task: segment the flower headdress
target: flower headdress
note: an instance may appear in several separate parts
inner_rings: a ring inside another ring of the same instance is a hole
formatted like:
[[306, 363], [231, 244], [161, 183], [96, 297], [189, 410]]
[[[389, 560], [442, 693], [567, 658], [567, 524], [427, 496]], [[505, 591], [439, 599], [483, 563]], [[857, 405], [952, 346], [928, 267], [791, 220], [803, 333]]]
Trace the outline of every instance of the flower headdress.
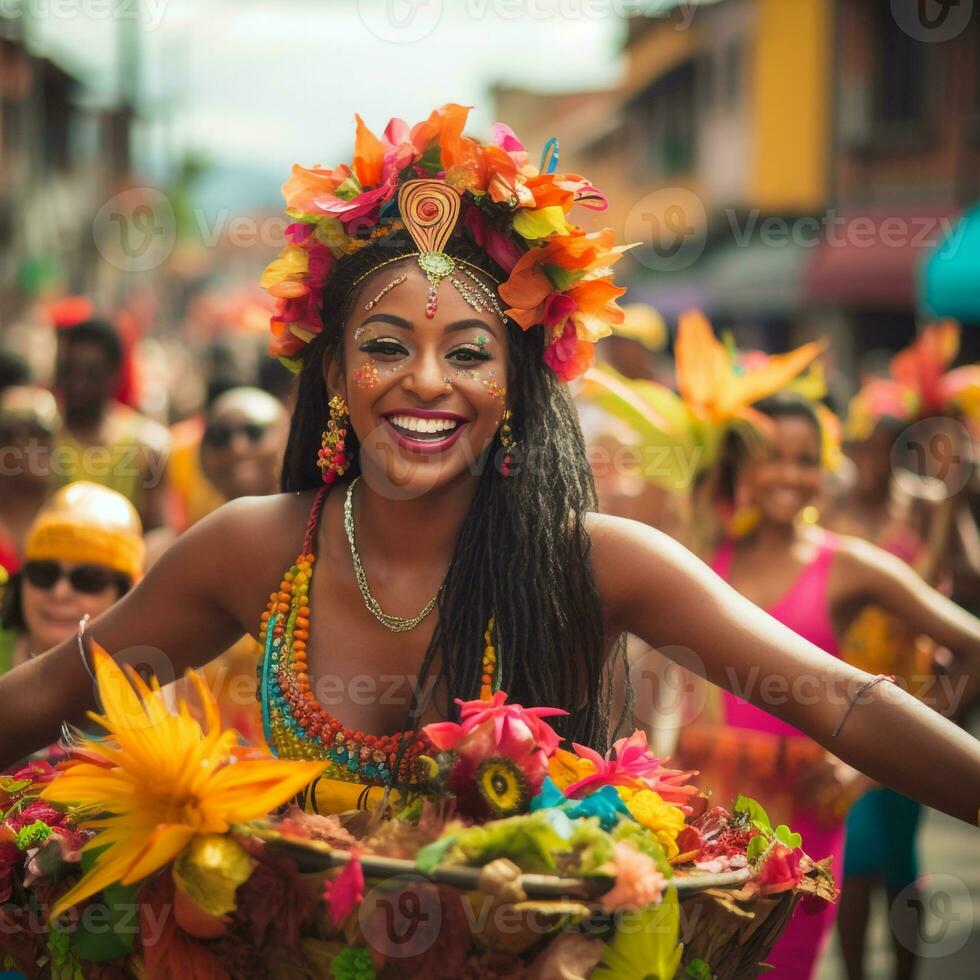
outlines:
[[980, 365], [976, 364], [948, 370], [959, 350], [959, 324], [948, 320], [928, 326], [913, 343], [892, 358], [888, 377], [873, 379], [863, 386], [850, 403], [845, 434], [850, 441], [862, 441], [868, 438], [879, 420], [889, 418], [908, 423], [930, 416], [946, 416], [958, 418], [973, 427], [980, 427]]
[[727, 433], [736, 425], [765, 432], [769, 429], [769, 419], [751, 406], [757, 402], [787, 388], [821, 353], [821, 343], [808, 343], [788, 353], [776, 355], [755, 354], [741, 362], [732, 349], [716, 338], [707, 319], [695, 310], [681, 316], [675, 346], [677, 392], [654, 381], [626, 379], [607, 366], [591, 368], [578, 397], [590, 399], [616, 417], [622, 419], [651, 444], [670, 447], [672, 452], [653, 478], [673, 490], [684, 488], [692, 478], [716, 465]]
[[[261, 283], [276, 300], [270, 353], [296, 372], [305, 346], [319, 333], [329, 311], [319, 308], [324, 286], [340, 261], [377, 239], [407, 225], [419, 249], [419, 260], [434, 286], [452, 272], [439, 260], [423, 265], [426, 213], [436, 209], [449, 231], [427, 252], [438, 255], [451, 236], [465, 236], [481, 249], [510, 277], [497, 288], [508, 315], [524, 329], [539, 326], [546, 331], [545, 361], [563, 381], [571, 380], [592, 366], [594, 343], [623, 321], [623, 312], [614, 301], [626, 291], [614, 284], [610, 268], [628, 246], [614, 245], [612, 230], [588, 233], [567, 219], [574, 204], [605, 210], [607, 199], [582, 176], [555, 173], [558, 157], [557, 141], [549, 140], [539, 168], [529, 163], [527, 151], [509, 127], [497, 122], [489, 146], [463, 135], [469, 108], [451, 103], [433, 111], [428, 119], [411, 127], [401, 119], [392, 119], [379, 139], [358, 116], [353, 161], [332, 169], [295, 167], [283, 187], [287, 214], [296, 220], [286, 228], [287, 245], [264, 272]], [[404, 214], [406, 183], [424, 181], [426, 194], [410, 197], [412, 214]], [[434, 181], [445, 185], [443, 194], [432, 193]]]

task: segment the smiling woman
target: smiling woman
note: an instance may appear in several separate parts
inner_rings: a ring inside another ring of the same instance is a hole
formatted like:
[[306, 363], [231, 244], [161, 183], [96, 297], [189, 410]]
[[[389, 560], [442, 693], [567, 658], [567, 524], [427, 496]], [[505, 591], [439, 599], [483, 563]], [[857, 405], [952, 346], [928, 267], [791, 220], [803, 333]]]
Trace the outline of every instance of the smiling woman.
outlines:
[[[278, 754], [330, 762], [313, 800], [334, 810], [352, 807], [371, 789], [404, 789], [418, 776], [421, 725], [453, 715], [455, 699], [490, 698], [501, 684], [522, 705], [568, 708], [554, 726], [566, 738], [603, 750], [614, 731], [610, 680], [626, 630], [670, 651], [695, 651], [707, 679], [772, 713], [883, 782], [972, 823], [980, 803], [980, 752], [974, 740], [900, 691], [889, 691], [792, 632], [743, 599], [682, 547], [644, 525], [597, 515], [594, 485], [566, 383], [590, 368], [593, 344], [622, 320], [610, 268], [622, 252], [609, 231], [587, 233], [568, 219], [574, 205], [603, 208], [606, 199], [582, 176], [555, 173], [554, 151], [536, 168], [510, 128], [498, 123], [489, 146], [462, 135], [467, 109], [449, 104], [413, 127], [394, 119], [379, 138], [359, 120], [353, 163], [330, 170], [296, 168], [287, 184], [288, 244], [262, 281], [278, 300], [271, 350], [300, 374], [279, 495], [235, 500], [189, 530], [127, 597], [93, 623], [89, 633], [118, 659], [150, 661], [158, 676], [206, 662], [255, 627], [264, 645], [259, 684], [267, 739]], [[71, 641], [0, 679], [0, 761], [10, 761], [57, 734], [62, 719], [78, 720], [92, 703], [88, 650]], [[980, 661], [980, 625], [931, 597], [936, 637], [959, 654], [967, 677]], [[760, 672], [820, 695], [771, 704]], [[844, 709], [864, 689], [866, 694], [841, 726]]]

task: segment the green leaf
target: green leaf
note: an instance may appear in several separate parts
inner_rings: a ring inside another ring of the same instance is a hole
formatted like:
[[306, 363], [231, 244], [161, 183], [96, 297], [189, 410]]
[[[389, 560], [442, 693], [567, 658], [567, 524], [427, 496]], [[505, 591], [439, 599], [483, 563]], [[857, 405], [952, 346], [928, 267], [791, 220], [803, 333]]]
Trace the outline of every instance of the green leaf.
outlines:
[[678, 970], [683, 949], [679, 941], [680, 921], [676, 888], [671, 887], [666, 890], [660, 905], [646, 907], [635, 912], [622, 914], [616, 932], [608, 944], [598, 964], [590, 975], [593, 980], [673, 980]]
[[71, 938], [71, 949], [78, 958], [93, 962], [103, 962], [123, 957], [130, 953], [137, 934], [139, 921], [136, 901], [143, 882], [130, 885], [113, 884], [105, 888], [95, 900], [84, 907], [76, 929]]
[[434, 176], [443, 169], [441, 158], [441, 148], [437, 142], [432, 142], [426, 149], [419, 160], [419, 164], [427, 176]]
[[334, 191], [334, 195], [342, 200], [347, 201], [351, 200], [358, 196], [362, 191], [361, 185], [355, 173], [351, 173]]
[[31, 783], [30, 779], [15, 780], [12, 776], [0, 776], [0, 790], [4, 793], [12, 796], [30, 787]]
[[769, 841], [766, 837], [760, 834], [753, 837], [749, 840], [746, 854], [748, 861], [755, 861], [762, 857], [769, 845]]
[[775, 831], [775, 836], [778, 841], [793, 849], [801, 847], [802, 843], [802, 838], [800, 834], [792, 832], [788, 826], [784, 824], [780, 824]]
[[423, 873], [428, 874], [441, 864], [444, 857], [448, 850], [453, 847], [456, 841], [456, 835], [450, 834], [421, 848], [416, 855], [416, 867]]
[[611, 832], [612, 839], [617, 842], [622, 841], [629, 843], [638, 851], [652, 858], [657, 865], [659, 871], [667, 878], [673, 877], [673, 869], [668, 860], [662, 845], [654, 834], [633, 820], [622, 820]]
[[695, 959], [687, 964], [685, 971], [685, 975], [693, 980], [712, 980], [714, 975], [709, 964], [704, 959]]
[[755, 800], [740, 794], [736, 798], [733, 807], [735, 813], [746, 813], [754, 826], [771, 837], [774, 834], [770, 819], [764, 808]]
[[534, 873], [553, 873], [557, 870], [556, 855], [573, 851], [570, 841], [573, 831], [573, 822], [558, 810], [541, 810], [534, 813], [507, 818], [463, 829], [420, 850], [415, 863], [424, 873], [445, 862], [480, 866], [502, 857], [510, 859], [524, 871]]
[[546, 264], [542, 267], [555, 289], [561, 292], [565, 292], [580, 279], [584, 276], [583, 270], [569, 269], [556, 265]]

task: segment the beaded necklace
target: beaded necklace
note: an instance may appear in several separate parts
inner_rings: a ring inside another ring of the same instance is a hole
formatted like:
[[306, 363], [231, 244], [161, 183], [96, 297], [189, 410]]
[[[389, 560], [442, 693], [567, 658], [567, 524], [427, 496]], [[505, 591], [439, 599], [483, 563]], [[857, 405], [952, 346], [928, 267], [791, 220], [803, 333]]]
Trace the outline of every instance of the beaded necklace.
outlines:
[[[259, 638], [265, 649], [258, 670], [258, 694], [262, 707], [265, 740], [275, 754], [287, 759], [328, 760], [331, 764], [323, 776], [328, 778], [379, 785], [402, 785], [416, 783], [420, 776], [419, 755], [428, 745], [412, 728], [386, 736], [375, 736], [345, 726], [319, 702], [310, 686], [307, 661], [310, 620], [309, 591], [316, 557], [312, 546], [329, 487], [319, 490], [311, 512], [301, 553], [284, 575], [278, 590], [270, 594], [266, 611], [262, 614]], [[494, 619], [491, 615], [485, 634], [481, 673], [480, 699], [490, 700], [500, 680], [493, 637]]]

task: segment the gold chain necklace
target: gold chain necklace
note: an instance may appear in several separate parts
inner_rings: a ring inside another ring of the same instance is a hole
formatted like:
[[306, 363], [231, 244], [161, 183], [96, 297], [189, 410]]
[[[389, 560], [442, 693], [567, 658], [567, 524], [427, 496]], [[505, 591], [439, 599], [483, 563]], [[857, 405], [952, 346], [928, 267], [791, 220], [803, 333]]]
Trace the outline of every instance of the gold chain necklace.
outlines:
[[408, 618], [387, 614], [381, 608], [377, 600], [370, 591], [362, 564], [355, 545], [352, 506], [352, 496], [354, 488], [361, 476], [357, 476], [349, 485], [344, 504], [344, 525], [351, 551], [356, 579], [366, 606], [384, 627], [394, 632], [404, 632], [415, 628], [433, 609], [444, 584], [440, 586], [438, 591], [416, 616]]

